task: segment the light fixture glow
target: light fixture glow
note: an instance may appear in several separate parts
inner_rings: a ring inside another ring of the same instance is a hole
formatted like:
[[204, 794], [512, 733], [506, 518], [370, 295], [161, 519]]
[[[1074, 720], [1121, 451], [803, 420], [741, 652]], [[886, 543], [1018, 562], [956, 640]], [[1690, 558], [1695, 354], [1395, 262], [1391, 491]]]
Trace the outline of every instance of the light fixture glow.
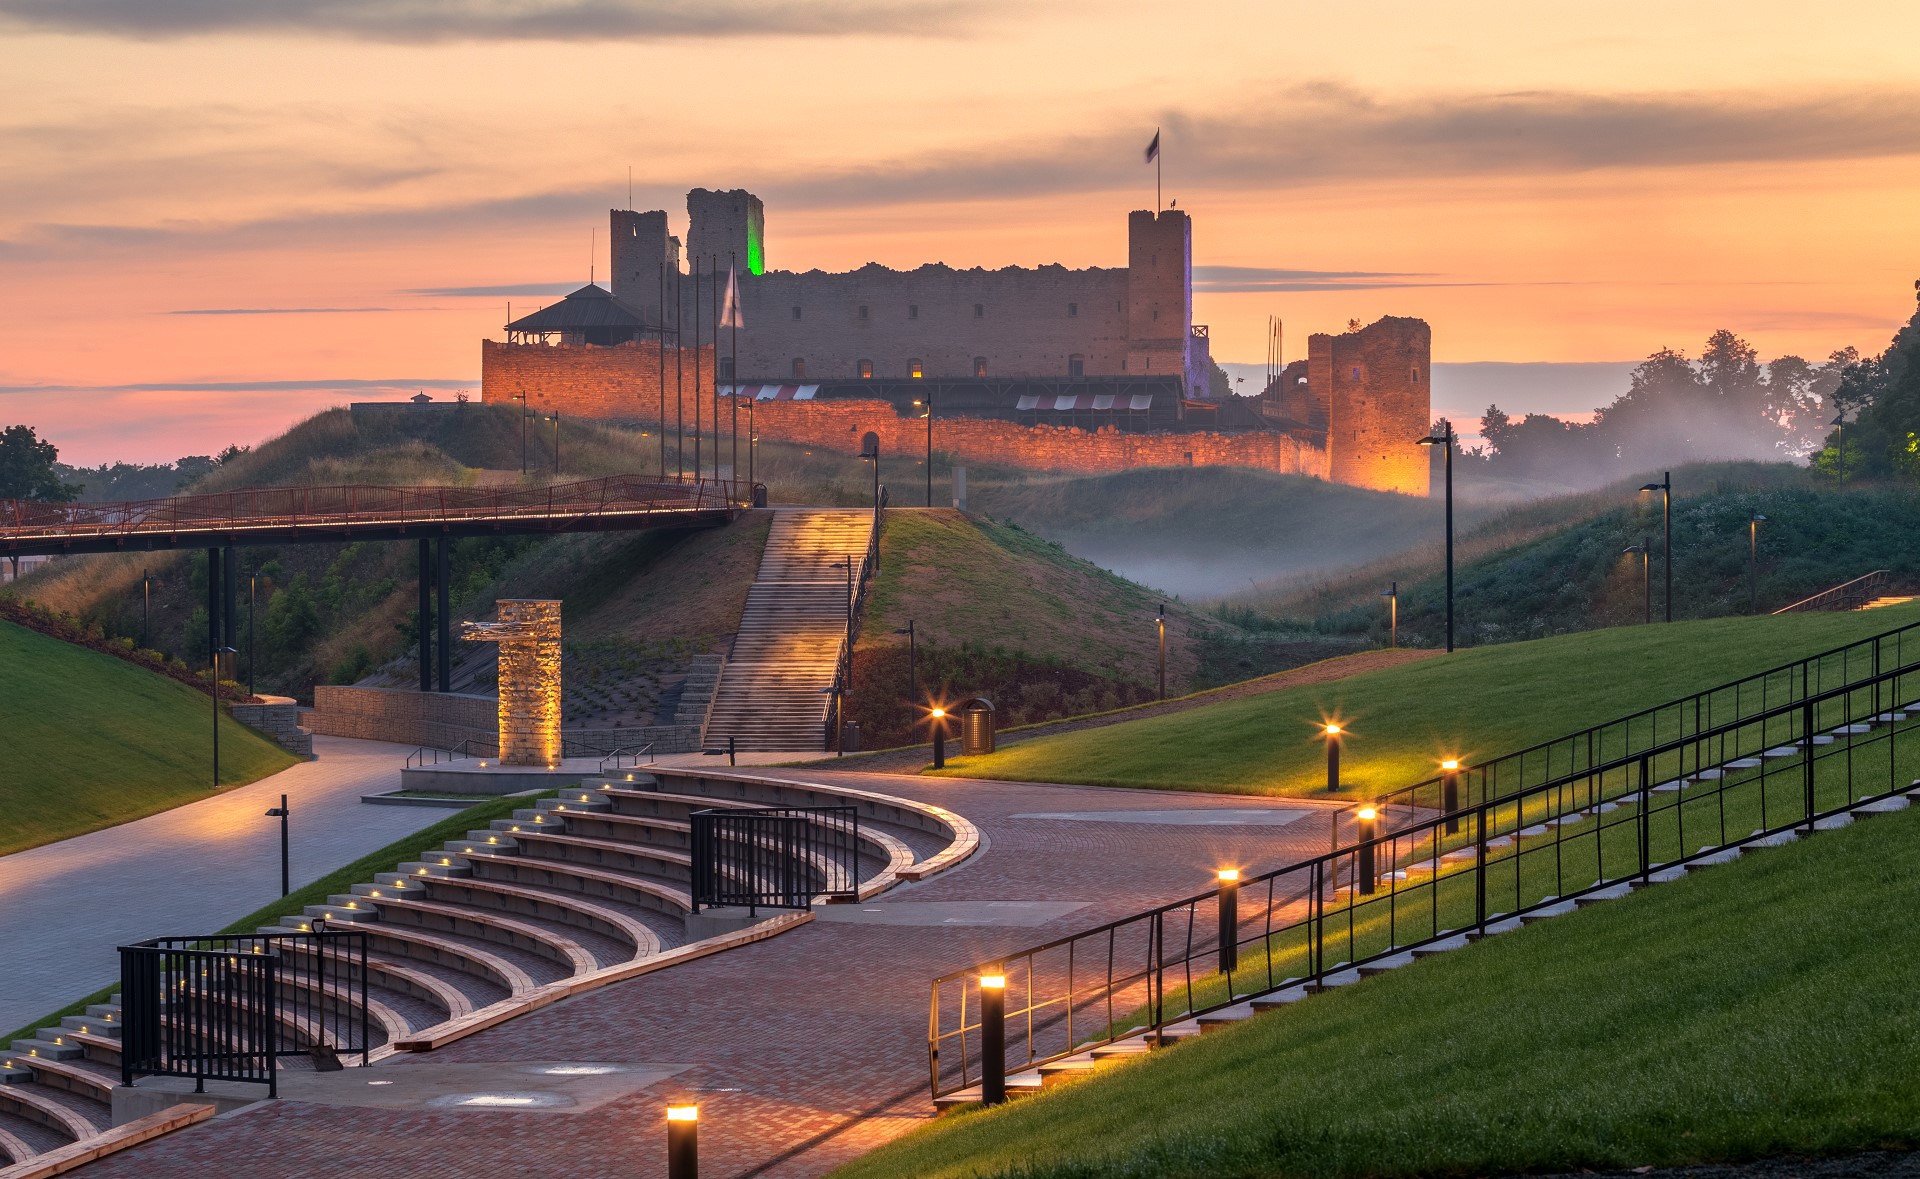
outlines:
[[680, 1105], [667, 1107], [667, 1119], [672, 1122], [696, 1122], [698, 1118], [698, 1107], [694, 1105]]
[[1325, 727], [1325, 731], [1327, 735], [1334, 736], [1340, 735], [1342, 731], [1342, 727], [1337, 723], [1328, 723]]
[[1367, 806], [1359, 809], [1356, 816], [1363, 822], [1371, 822], [1377, 818], [1377, 809], [1371, 806]]
[[1448, 771], [1456, 771], [1459, 767], [1459, 763], [1457, 759], [1446, 759], [1441, 764], [1442, 769]]
[[979, 984], [982, 988], [995, 990], [1004, 989], [1006, 981], [1005, 975], [982, 975], [979, 979]]
[[1229, 868], [1218, 870], [1217, 875], [1218, 879], [1223, 882], [1234, 882], [1238, 881], [1240, 874], [1238, 869]]

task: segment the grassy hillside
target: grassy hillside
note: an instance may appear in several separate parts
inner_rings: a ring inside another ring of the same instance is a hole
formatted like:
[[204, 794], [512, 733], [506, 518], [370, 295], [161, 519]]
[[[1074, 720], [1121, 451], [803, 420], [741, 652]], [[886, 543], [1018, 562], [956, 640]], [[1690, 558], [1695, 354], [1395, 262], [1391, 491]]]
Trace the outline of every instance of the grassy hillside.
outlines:
[[1637, 1168], [1913, 1147], [1920, 1144], [1920, 1090], [1906, 1080], [1920, 1064], [1920, 1013], [1898, 1001], [1920, 960], [1906, 917], [1920, 900], [1920, 813], [1912, 811], [1752, 857], [1380, 976], [996, 1110], [943, 1119], [834, 1173], [840, 1179], [919, 1179], [1457, 1175]]
[[[0, 855], [110, 826], [204, 797], [211, 791], [213, 704], [206, 694], [126, 662], [0, 621], [0, 666], [7, 668], [7, 690], [0, 694], [0, 732], [7, 736], [0, 758], [0, 811], [8, 820], [0, 830]], [[221, 719], [221, 786], [241, 785], [294, 764], [292, 755], [223, 715]]]
[[1321, 722], [1337, 718], [1347, 730], [1342, 759], [1343, 795], [1365, 797], [1430, 777], [1441, 758], [1485, 759], [1920, 619], [1920, 603], [1868, 612], [1729, 619], [1604, 630], [1474, 649], [1323, 685], [1292, 689], [1103, 729], [1038, 738], [983, 757], [950, 760], [948, 775], [1295, 796], [1324, 791], [1325, 775]]

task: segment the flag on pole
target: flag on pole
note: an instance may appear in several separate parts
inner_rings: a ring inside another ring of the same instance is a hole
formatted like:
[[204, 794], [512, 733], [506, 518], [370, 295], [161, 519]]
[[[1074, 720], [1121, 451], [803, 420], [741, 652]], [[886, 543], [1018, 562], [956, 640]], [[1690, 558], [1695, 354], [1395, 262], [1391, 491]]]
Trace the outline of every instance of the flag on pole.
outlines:
[[1155, 134], [1145, 150], [1144, 163], [1152, 163], [1157, 159], [1160, 153], [1160, 133], [1157, 129]]
[[728, 283], [725, 292], [722, 315], [718, 326], [733, 328], [744, 327], [739, 300], [736, 269], [730, 263]]

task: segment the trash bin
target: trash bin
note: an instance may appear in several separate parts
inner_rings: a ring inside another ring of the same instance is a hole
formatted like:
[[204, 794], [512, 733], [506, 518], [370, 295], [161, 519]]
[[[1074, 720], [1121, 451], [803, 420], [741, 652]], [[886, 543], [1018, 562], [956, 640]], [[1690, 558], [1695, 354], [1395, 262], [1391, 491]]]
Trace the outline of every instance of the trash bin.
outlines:
[[994, 712], [991, 702], [983, 698], [973, 698], [961, 706], [962, 752], [968, 756], [993, 753], [995, 748], [995, 735]]
[[840, 752], [845, 753], [859, 752], [861, 747], [860, 742], [860, 726], [858, 722], [848, 722], [842, 725]]

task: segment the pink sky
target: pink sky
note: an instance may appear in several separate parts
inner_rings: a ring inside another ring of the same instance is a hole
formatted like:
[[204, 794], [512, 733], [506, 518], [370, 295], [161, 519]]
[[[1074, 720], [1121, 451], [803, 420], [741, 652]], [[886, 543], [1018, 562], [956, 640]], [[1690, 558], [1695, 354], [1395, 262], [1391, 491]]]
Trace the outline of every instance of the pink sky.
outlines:
[[750, 187], [766, 200], [772, 266], [1122, 264], [1125, 213], [1154, 199], [1139, 149], [1163, 126], [1166, 194], [1196, 216], [1197, 307], [1223, 360], [1259, 361], [1266, 316], [1284, 316], [1289, 339], [1394, 312], [1431, 321], [1437, 361], [1619, 362], [1731, 327], [1770, 355], [1879, 348], [1908, 312], [1920, 260], [1919, 8], [1909, 3], [1828, 3], [1815, 22], [1781, 0], [1579, 3], [1381, 1], [1358, 9], [1284, 2], [1007, 4], [1002, 0], [828, 0], [810, 5], [560, 0], [0, 0], [0, 423], [34, 423], [73, 461], [154, 460], [254, 441], [325, 405], [475, 382], [478, 338], [499, 330], [506, 298], [445, 292], [584, 281], [591, 239], [634, 175], [636, 206], [669, 208], [680, 231], [687, 187]]

